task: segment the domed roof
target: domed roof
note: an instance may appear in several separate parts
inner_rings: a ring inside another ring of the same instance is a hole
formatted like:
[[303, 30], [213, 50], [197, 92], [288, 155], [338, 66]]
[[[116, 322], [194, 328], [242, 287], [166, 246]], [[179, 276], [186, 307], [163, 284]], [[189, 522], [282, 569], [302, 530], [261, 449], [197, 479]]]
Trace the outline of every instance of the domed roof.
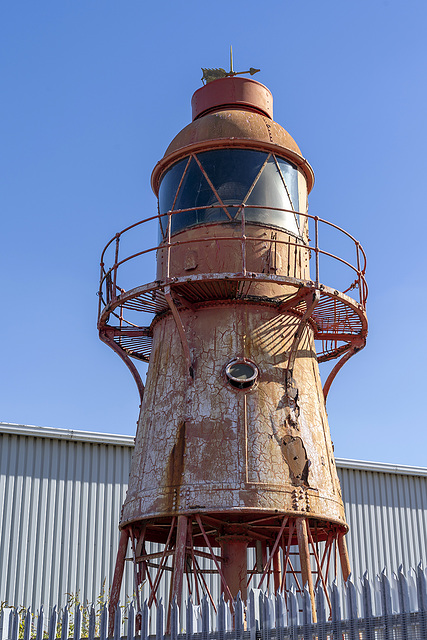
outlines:
[[[281, 126], [271, 119], [272, 101], [266, 99], [271, 95], [267, 88], [252, 80], [237, 78], [224, 78], [212, 82], [195, 92], [192, 102], [194, 120], [177, 134], [168, 147], [162, 159], [153, 170], [152, 179], [153, 190], [157, 194], [161, 176], [168, 167], [180, 158], [191, 153], [217, 148], [249, 148], [274, 153], [289, 160], [301, 168], [307, 180], [308, 192], [312, 188], [314, 181], [314, 174], [308, 162], [304, 159], [298, 146], [289, 133]], [[251, 91], [248, 95], [248, 87]]]
[[195, 120], [178, 133], [168, 147], [165, 153], [165, 157], [177, 150], [193, 144], [216, 139], [236, 139], [276, 144], [301, 156], [301, 152], [297, 144], [286, 130], [274, 121], [259, 113], [235, 109], [224, 109], [203, 116]]

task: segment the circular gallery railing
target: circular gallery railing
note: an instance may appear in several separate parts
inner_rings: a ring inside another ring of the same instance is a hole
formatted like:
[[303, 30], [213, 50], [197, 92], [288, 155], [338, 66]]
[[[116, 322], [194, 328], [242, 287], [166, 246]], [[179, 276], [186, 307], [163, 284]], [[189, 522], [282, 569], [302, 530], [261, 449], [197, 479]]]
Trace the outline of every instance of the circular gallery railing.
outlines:
[[[363, 248], [353, 236], [338, 226], [319, 217], [306, 213], [274, 209], [287, 215], [292, 214], [297, 218], [302, 231], [299, 237], [279, 228], [280, 234], [271, 234], [276, 251], [284, 250], [305, 253], [311, 271], [293, 271], [291, 275], [281, 268], [268, 272], [254, 269], [252, 258], [254, 245], [260, 242], [259, 225], [247, 222], [245, 212], [249, 207], [234, 204], [235, 216], [220, 223], [198, 225], [197, 234], [171, 234], [173, 216], [196, 210], [182, 209], [152, 216], [131, 225], [115, 235], [102, 251], [101, 262], [98, 325], [101, 339], [109, 344], [125, 361], [135, 376], [137, 371], [128, 357], [148, 362], [151, 351], [151, 319], [170, 310], [171, 295], [177, 308], [191, 308], [217, 300], [253, 300], [253, 296], [245, 295], [245, 282], [268, 282], [283, 286], [284, 295], [275, 295], [261, 302], [277, 306], [281, 312], [292, 307], [293, 312], [303, 316], [307, 311], [307, 295], [311, 290], [319, 292], [319, 300], [309, 316], [317, 346], [318, 361], [322, 362], [340, 357], [340, 361], [334, 368], [332, 378], [350, 356], [364, 346], [367, 333], [366, 303], [368, 289], [365, 277], [366, 257]], [[214, 240], [220, 252], [222, 246], [226, 252], [233, 246], [234, 269], [230, 271], [184, 273], [177, 276], [173, 267], [174, 252], [185, 247], [203, 247]], [[141, 284], [141, 272], [154, 264], [153, 252], [162, 254], [163, 266], [160, 278]], [[149, 240], [157, 230], [160, 235], [160, 242], [152, 246]], [[341, 257], [330, 249], [332, 245], [342, 250]], [[322, 276], [335, 285], [329, 286], [321, 281]], [[130, 239], [128, 246], [124, 249], [125, 240]], [[208, 234], [215, 227], [215, 236]], [[326, 382], [326, 393], [331, 385]], [[227, 205], [228, 212], [234, 207]], [[289, 286], [294, 293], [289, 295]], [[106, 267], [107, 259], [111, 266]], [[264, 210], [274, 208], [260, 207]]]

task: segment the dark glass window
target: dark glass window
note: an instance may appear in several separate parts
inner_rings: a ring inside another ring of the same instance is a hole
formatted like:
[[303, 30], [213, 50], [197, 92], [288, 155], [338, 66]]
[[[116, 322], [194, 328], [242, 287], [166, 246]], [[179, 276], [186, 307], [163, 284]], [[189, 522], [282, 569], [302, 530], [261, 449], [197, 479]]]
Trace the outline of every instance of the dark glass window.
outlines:
[[[295, 235], [299, 235], [299, 227], [298, 216], [292, 212], [298, 210], [298, 175], [297, 168], [286, 160], [258, 151], [239, 149], [215, 150], [197, 154], [202, 170], [194, 157], [183, 159], [171, 167], [164, 175], [160, 184], [159, 197], [160, 213], [166, 213], [170, 210], [192, 209], [172, 216], [171, 234], [194, 225], [216, 222], [239, 221], [241, 216], [240, 205], [245, 202], [245, 219], [249, 222], [270, 225], [284, 229]], [[292, 211], [272, 211], [262, 207], [270, 207]], [[167, 220], [166, 216], [162, 221], [162, 229], [166, 232]]]
[[225, 370], [228, 380], [233, 387], [241, 389], [251, 388], [255, 383], [259, 373], [257, 368], [254, 364], [247, 361], [235, 360], [228, 364]]

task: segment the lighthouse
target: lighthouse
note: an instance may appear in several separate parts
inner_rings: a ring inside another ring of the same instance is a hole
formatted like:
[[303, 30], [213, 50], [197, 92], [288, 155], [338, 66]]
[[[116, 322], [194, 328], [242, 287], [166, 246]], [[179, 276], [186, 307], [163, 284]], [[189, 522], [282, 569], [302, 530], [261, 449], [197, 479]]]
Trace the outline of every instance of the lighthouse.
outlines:
[[[180, 604], [184, 587], [196, 600], [209, 589], [201, 560], [209, 560], [226, 599], [232, 602], [239, 592], [246, 600], [248, 585], [280, 590], [309, 588], [314, 616], [314, 588], [340, 569], [345, 581], [351, 571], [344, 537], [348, 531], [324, 402], [333, 378], [344, 363], [365, 344], [367, 333], [365, 255], [358, 241], [334, 224], [308, 212], [308, 195], [314, 184], [313, 170], [288, 132], [273, 120], [273, 94], [260, 82], [232, 73], [210, 80], [192, 96], [192, 122], [176, 135], [152, 173], [152, 187], [158, 199], [158, 212], [115, 235], [102, 254], [98, 325], [101, 339], [118, 353], [132, 372], [142, 398], [128, 488], [120, 519], [121, 535], [111, 596], [112, 609], [117, 602], [126, 554], [133, 560], [136, 594], [142, 581], [149, 584], [148, 606], [155, 603], [160, 582], [170, 576], [170, 600]], [[157, 224], [158, 236], [128, 256], [121, 252], [122, 239], [149, 225]], [[330, 227], [352, 245], [354, 260], [339, 257], [338, 248], [321, 246], [322, 229]], [[322, 260], [329, 260], [346, 273], [346, 287], [322, 281]], [[146, 282], [137, 262], [148, 257], [157, 262], [154, 281]], [[338, 359], [322, 389], [318, 363]], [[148, 362], [147, 384], [143, 384], [134, 360]], [[161, 543], [161, 552], [150, 553], [149, 542]], [[136, 265], [129, 280], [129, 264]]]

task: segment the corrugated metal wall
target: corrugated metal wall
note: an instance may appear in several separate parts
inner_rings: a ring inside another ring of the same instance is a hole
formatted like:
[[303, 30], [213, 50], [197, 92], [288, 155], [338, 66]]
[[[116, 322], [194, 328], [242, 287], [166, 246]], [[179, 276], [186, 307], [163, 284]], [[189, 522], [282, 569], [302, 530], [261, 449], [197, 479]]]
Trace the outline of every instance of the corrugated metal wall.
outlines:
[[[111, 584], [118, 543], [118, 521], [127, 486], [133, 437], [18, 426], [0, 423], [0, 600], [10, 604], [30, 606], [35, 610], [43, 603], [46, 607], [66, 604], [66, 594], [80, 592], [81, 601], [95, 602], [100, 594], [104, 580], [107, 587]], [[350, 531], [347, 539], [355, 582], [367, 569], [371, 577], [386, 567], [390, 576], [402, 563], [407, 570], [426, 558], [427, 520], [427, 469], [337, 460]], [[128, 562], [121, 599], [133, 592], [131, 566]]]
[[393, 471], [381, 471], [365, 468], [343, 467], [344, 461], [337, 460], [337, 467], [340, 478], [347, 520], [350, 530], [347, 538], [352, 571], [355, 578], [361, 577], [366, 569], [370, 576], [376, 576], [385, 566], [390, 577], [402, 564], [405, 570], [413, 569], [422, 560], [427, 561], [427, 469], [413, 469], [411, 475], [406, 467], [397, 468]]
[[113, 574], [118, 542], [118, 521], [128, 482], [131, 441], [125, 446], [62, 439], [51, 437], [34, 437], [2, 432], [1, 438], [0, 465], [0, 600], [16, 605], [31, 605], [33, 610], [43, 604], [66, 604], [66, 593], [80, 592], [81, 600], [96, 601], [105, 578], [107, 586]]

